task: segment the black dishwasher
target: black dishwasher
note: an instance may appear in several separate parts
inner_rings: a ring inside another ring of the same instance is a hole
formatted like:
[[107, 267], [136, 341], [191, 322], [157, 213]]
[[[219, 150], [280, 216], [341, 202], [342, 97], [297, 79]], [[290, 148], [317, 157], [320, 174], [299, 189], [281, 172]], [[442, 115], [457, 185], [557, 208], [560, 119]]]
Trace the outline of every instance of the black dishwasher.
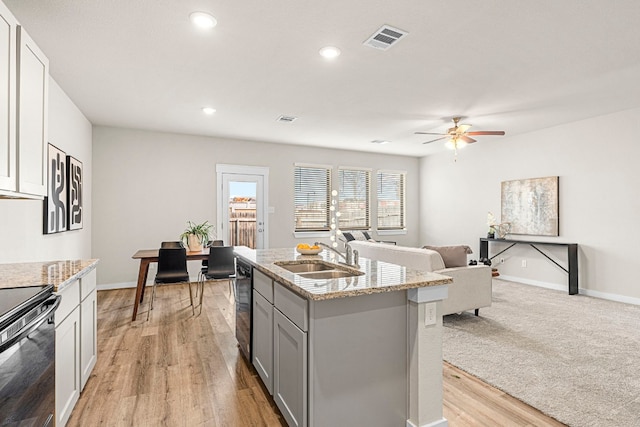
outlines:
[[242, 353], [251, 364], [251, 343], [252, 336], [251, 332], [252, 318], [252, 266], [237, 257], [236, 268], [236, 291], [235, 314], [235, 320], [236, 338]]

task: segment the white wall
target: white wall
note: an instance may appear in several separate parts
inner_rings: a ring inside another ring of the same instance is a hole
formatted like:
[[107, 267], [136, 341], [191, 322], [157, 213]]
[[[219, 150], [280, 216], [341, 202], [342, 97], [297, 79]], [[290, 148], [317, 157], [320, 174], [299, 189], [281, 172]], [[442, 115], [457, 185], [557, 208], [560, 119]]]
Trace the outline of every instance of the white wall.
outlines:
[[74, 259], [91, 259], [91, 181], [92, 155], [92, 128], [90, 123], [61, 89], [54, 80], [50, 78], [49, 91], [49, 141], [70, 155], [74, 156], [83, 163], [84, 179], [84, 229], [48, 235], [43, 235], [43, 200], [26, 200], [0, 199], [0, 263], [4, 263]]
[[[486, 235], [487, 211], [491, 211], [500, 219], [500, 181], [558, 175], [560, 179], [560, 237], [512, 236], [524, 239], [579, 243], [580, 292], [640, 304], [640, 290], [634, 269], [637, 244], [640, 240], [640, 194], [639, 145], [640, 124], [637, 119], [640, 109], [634, 109], [513, 137], [495, 138], [490, 141], [482, 140], [460, 151], [457, 163], [453, 163], [453, 153], [449, 151], [421, 159], [421, 182], [420, 205], [421, 220], [420, 243], [442, 244], [463, 243], [470, 245], [478, 258], [478, 238]], [[566, 290], [566, 274], [532, 249], [520, 244], [504, 253], [505, 263], [497, 266], [502, 275], [533, 283], [558, 287]], [[566, 267], [566, 249], [543, 247]], [[522, 267], [522, 259], [527, 259], [527, 268]]]
[[269, 205], [276, 211], [269, 215], [269, 247], [293, 247], [301, 241], [310, 242], [314, 239], [296, 240], [293, 236], [293, 174], [295, 162], [367, 167], [375, 169], [407, 170], [407, 212], [408, 234], [399, 236], [384, 236], [386, 240], [395, 240], [402, 244], [413, 245], [417, 243], [418, 219], [418, 179], [419, 160], [415, 158], [319, 148], [164, 133], [108, 127], [94, 127], [94, 162], [93, 166], [94, 192], [94, 212], [93, 256], [101, 259], [101, 267], [98, 272], [98, 283], [103, 286], [116, 285], [131, 285], [136, 282], [139, 262], [130, 257], [139, 249], [158, 248], [162, 240], [178, 240], [188, 221], [216, 223], [216, 163], [269, 167]]

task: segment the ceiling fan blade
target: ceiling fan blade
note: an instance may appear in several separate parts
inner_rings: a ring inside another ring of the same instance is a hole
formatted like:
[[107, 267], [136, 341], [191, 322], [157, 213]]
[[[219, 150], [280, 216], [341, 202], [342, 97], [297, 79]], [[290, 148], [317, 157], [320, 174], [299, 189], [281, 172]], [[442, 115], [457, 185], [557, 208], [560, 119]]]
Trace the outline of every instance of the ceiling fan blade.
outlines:
[[448, 138], [448, 134], [447, 136], [443, 136], [443, 137], [428, 141], [422, 143], [425, 144], [426, 144], [441, 140]]
[[418, 134], [435, 135], [447, 135], [443, 133], [421, 132], [417, 131], [419, 132], [414, 132], [414, 134]]
[[463, 141], [467, 143], [472, 143], [476, 142], [476, 140], [471, 138], [464, 134], [462, 135], [460, 135], [459, 138]]
[[473, 132], [468, 132], [465, 134], [474, 136], [485, 135], [505, 135], [505, 131], [471, 131]]
[[459, 124], [457, 128], [459, 133], [466, 133], [467, 131], [471, 126], [472, 125], [462, 124], [460, 126]]

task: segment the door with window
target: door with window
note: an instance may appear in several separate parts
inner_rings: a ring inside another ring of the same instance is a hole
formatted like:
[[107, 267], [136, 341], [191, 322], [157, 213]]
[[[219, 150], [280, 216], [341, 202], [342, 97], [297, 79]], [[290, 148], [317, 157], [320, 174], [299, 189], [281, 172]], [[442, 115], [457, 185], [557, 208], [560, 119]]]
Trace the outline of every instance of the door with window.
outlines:
[[220, 185], [218, 195], [218, 215], [217, 238], [223, 240], [225, 245], [244, 246], [256, 249], [266, 248], [268, 244], [268, 233], [266, 219], [268, 176], [268, 169], [264, 168], [235, 165], [217, 165], [218, 181]]

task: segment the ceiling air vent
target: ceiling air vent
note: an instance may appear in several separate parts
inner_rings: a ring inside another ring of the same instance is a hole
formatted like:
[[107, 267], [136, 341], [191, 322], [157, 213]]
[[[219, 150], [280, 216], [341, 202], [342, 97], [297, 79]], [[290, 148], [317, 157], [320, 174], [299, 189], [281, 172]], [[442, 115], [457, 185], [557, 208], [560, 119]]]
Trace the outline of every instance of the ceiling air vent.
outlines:
[[363, 44], [367, 46], [382, 50], [387, 50], [392, 46], [399, 40], [410, 33], [404, 31], [387, 25], [384, 25], [363, 43]]
[[283, 123], [290, 123], [294, 122], [297, 118], [298, 117], [281, 115], [281, 116], [278, 117], [277, 121]]

